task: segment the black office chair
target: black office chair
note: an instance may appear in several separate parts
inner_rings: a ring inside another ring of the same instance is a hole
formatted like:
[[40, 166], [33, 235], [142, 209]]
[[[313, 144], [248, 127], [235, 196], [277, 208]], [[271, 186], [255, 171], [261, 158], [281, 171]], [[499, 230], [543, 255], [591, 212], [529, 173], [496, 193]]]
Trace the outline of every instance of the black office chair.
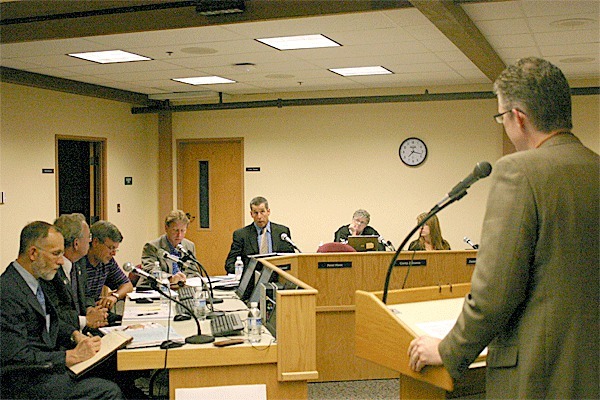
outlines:
[[10, 399], [19, 398], [19, 393], [12, 393], [13, 386], [6, 383], [11, 381], [16, 374], [22, 375], [25, 374], [53, 373], [56, 369], [55, 365], [51, 362], [44, 362], [46, 363], [34, 364], [27, 364], [5, 365], [0, 367], [0, 399]]

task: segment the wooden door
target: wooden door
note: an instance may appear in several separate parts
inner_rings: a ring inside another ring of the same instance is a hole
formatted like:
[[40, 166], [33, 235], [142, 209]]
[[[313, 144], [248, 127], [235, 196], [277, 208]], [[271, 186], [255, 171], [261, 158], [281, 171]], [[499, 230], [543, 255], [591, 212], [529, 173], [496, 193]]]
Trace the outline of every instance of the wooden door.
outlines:
[[207, 140], [178, 141], [178, 207], [193, 217], [185, 237], [194, 242], [196, 246], [198, 260], [206, 268], [210, 275], [222, 275], [226, 273], [224, 267], [226, 258], [230, 248], [233, 231], [244, 225], [243, 183], [243, 139], [205, 139]]

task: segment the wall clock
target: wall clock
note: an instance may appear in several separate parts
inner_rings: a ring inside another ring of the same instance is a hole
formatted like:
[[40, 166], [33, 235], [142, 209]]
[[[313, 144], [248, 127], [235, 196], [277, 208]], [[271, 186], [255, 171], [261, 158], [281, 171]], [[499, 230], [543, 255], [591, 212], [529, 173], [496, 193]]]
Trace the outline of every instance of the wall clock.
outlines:
[[411, 137], [404, 140], [401, 144], [399, 148], [399, 156], [402, 162], [408, 166], [415, 167], [421, 165], [425, 160], [427, 156], [428, 152], [427, 147], [423, 140], [415, 137]]

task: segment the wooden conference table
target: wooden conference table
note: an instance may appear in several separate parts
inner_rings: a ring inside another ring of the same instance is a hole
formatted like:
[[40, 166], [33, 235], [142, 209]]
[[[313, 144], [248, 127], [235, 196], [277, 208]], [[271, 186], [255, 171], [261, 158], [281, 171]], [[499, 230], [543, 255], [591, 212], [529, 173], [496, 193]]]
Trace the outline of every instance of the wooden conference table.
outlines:
[[[174, 399], [175, 388], [185, 388], [253, 384], [266, 384], [268, 399], [306, 399], [308, 394], [307, 381], [317, 379], [316, 358], [315, 321], [316, 290], [276, 267], [271, 267], [279, 274], [279, 278], [294, 283], [298, 289], [288, 290], [278, 290], [277, 295], [277, 340], [264, 329], [260, 343], [252, 345], [247, 342], [237, 345], [219, 348], [210, 343], [198, 345], [187, 344], [179, 348], [164, 350], [157, 347], [119, 350], [117, 354], [117, 370], [146, 370], [168, 368], [169, 374], [170, 399]], [[196, 334], [196, 323], [192, 320], [187, 321], [171, 321], [171, 325], [178, 334], [185, 337]], [[243, 302], [229, 298], [222, 303], [215, 305], [215, 309], [241, 310], [242, 321], [246, 319], [247, 309]], [[127, 310], [140, 310], [140, 314], [148, 308], [148, 304], [137, 304], [127, 299], [123, 325], [141, 322], [137, 319], [126, 320]], [[210, 334], [210, 321], [201, 321], [202, 334]], [[166, 326], [167, 319], [160, 319], [155, 321]], [[232, 296], [234, 292], [226, 292], [225, 296]], [[216, 338], [217, 342], [227, 338]]]

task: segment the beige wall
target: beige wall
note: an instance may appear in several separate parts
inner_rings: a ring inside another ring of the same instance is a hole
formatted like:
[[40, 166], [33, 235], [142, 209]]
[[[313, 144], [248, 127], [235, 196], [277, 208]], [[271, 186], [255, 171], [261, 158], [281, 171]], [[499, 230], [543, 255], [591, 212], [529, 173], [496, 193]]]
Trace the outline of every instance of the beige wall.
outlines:
[[[295, 243], [305, 252], [315, 251], [320, 241], [331, 241], [336, 228], [349, 222], [354, 209], [365, 208], [372, 214], [372, 225], [397, 246], [414, 225], [416, 215], [431, 208], [458, 182], [471, 172], [478, 161], [486, 160], [493, 164], [502, 154], [502, 128], [490, 118], [497, 110], [495, 99], [447, 102], [401, 103], [300, 107], [176, 113], [173, 118], [174, 139], [193, 138], [244, 137], [244, 166], [261, 166], [259, 173], [245, 172], [245, 203], [258, 194], [270, 200], [272, 220], [290, 226]], [[41, 168], [55, 168], [54, 140], [55, 134], [103, 137], [108, 138], [108, 217], [126, 236], [116, 260], [138, 262], [144, 242], [157, 236], [162, 230], [158, 223], [157, 144], [157, 119], [155, 115], [131, 115], [129, 105], [7, 84], [1, 84], [2, 105], [0, 164], [0, 190], [7, 192], [8, 203], [0, 206], [0, 271], [17, 255], [19, 231], [28, 222], [36, 219], [53, 220], [56, 216], [54, 175], [41, 175]], [[465, 235], [478, 242], [490, 179], [485, 179], [473, 186], [466, 197], [439, 213], [443, 233], [454, 249], [466, 248], [462, 240]], [[594, 151], [599, 152], [599, 96], [579, 96], [573, 98], [575, 133]], [[418, 136], [426, 141], [430, 154], [425, 164], [418, 168], [407, 168], [398, 160], [398, 145], [408, 136]], [[134, 186], [123, 186], [123, 176], [133, 176]], [[121, 203], [122, 213], [116, 213], [116, 203]], [[251, 220], [245, 208], [246, 223]]]
[[[142, 244], [150, 237], [154, 237], [158, 234], [157, 165], [157, 115], [132, 115], [128, 104], [79, 96], [9, 84], [1, 84], [0, 190], [6, 192], [7, 202], [0, 206], [0, 271], [4, 269], [17, 255], [19, 234], [24, 225], [35, 220], [53, 221], [57, 216], [55, 174], [41, 174], [42, 168], [55, 168], [55, 135], [65, 135], [107, 138], [107, 219], [116, 224], [124, 236], [117, 258], [119, 262], [140, 260]], [[133, 186], [124, 186], [124, 176], [133, 176]], [[117, 203], [121, 204], [121, 213], [116, 213]]]

